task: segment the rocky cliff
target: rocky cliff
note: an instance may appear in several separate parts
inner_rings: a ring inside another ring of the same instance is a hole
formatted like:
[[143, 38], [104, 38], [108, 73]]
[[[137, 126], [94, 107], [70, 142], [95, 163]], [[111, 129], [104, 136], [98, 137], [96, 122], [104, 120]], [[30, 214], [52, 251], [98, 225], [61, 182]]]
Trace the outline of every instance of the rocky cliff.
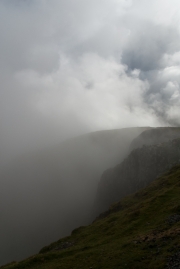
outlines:
[[112, 206], [90, 225], [77, 228], [71, 232], [71, 236], [62, 238], [55, 242], [42, 248], [39, 253], [20, 262], [14, 262], [0, 268], [5, 269], [55, 269], [59, 268], [64, 269], [98, 269], [102, 268], [111, 269], [140, 269], [144, 268], [149, 269], [180, 269], [180, 201], [179, 197], [180, 189], [180, 166], [171, 168], [173, 169], [150, 184], [149, 186], [133, 195], [128, 196]]
[[0, 265], [9, 261], [22, 259], [37, 252], [42, 246], [70, 233], [76, 227], [90, 223], [92, 220], [89, 215], [96, 193], [98, 181], [103, 171], [108, 168], [117, 164], [127, 156], [130, 142], [148, 127], [141, 128], [130, 128], [118, 130], [108, 130], [91, 133], [68, 140], [54, 147], [30, 153], [15, 159], [0, 171], [0, 180], [1, 184], [0, 193], [0, 210], [1, 214], [0, 231]]
[[129, 148], [129, 152], [130, 152], [134, 149], [142, 147], [144, 145], [153, 145], [158, 144], [163, 142], [167, 142], [170, 140], [175, 139], [180, 137], [180, 128], [178, 127], [159, 127], [157, 128], [152, 128], [144, 131], [132, 141]]
[[180, 163], [180, 138], [156, 145], [144, 145], [143, 147], [133, 150], [127, 158], [121, 163], [115, 167], [105, 171], [102, 176], [98, 186], [97, 196], [95, 201], [94, 210], [96, 213], [96, 215], [105, 210], [113, 203], [118, 201], [123, 197], [136, 191], [146, 186], [153, 180], [176, 164]]

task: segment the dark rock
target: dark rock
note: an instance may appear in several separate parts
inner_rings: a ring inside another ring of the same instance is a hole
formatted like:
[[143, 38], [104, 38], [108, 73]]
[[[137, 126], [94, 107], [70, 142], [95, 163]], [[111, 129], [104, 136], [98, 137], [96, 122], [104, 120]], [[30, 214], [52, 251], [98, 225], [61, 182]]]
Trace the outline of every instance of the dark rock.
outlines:
[[142, 188], [144, 188], [152, 181], [170, 169], [175, 165], [180, 163], [180, 138], [178, 139], [170, 140], [170, 141], [156, 145], [152, 145], [144, 146], [140, 148], [133, 150], [127, 158], [121, 163], [115, 167], [107, 170], [104, 172], [99, 183], [98, 188], [96, 199], [94, 206], [94, 211], [96, 211], [96, 215], [106, 210], [111, 204], [116, 202], [125, 196], [135, 192]]
[[176, 223], [180, 221], [180, 215], [176, 214], [169, 216], [167, 220], [167, 223], [171, 225]]
[[143, 132], [136, 138], [132, 141], [130, 146], [129, 151], [130, 152], [135, 149], [138, 148], [142, 147], [144, 145], [155, 145], [163, 143], [180, 137], [180, 133], [179, 135], [180, 130], [179, 128], [175, 128], [159, 127], [160, 128], [149, 129], [151, 130], [146, 130]]
[[179, 269], [180, 267], [180, 251], [177, 252], [168, 258], [168, 260], [167, 269]]
[[60, 244], [56, 246], [53, 250], [60, 250], [69, 248], [73, 246], [74, 246], [75, 242], [61, 242]]

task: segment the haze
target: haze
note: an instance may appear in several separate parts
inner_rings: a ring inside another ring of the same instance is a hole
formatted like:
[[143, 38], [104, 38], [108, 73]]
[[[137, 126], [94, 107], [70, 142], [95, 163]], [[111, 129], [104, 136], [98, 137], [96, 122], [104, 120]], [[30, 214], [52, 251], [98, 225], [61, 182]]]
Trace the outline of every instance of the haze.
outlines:
[[[20, 184], [21, 193], [25, 192], [30, 197], [36, 186], [40, 190], [43, 185], [45, 191], [49, 189], [50, 183], [44, 184], [47, 175], [49, 181], [52, 175], [41, 167], [38, 163], [32, 165], [33, 156], [46, 156], [51, 152], [57, 147], [61, 147], [61, 142], [73, 137], [95, 131], [117, 129], [140, 126], [180, 126], [180, 26], [180, 0], [154, 0], [150, 1], [140, 0], [93, 0], [89, 1], [77, 0], [0, 0], [0, 139], [0, 160], [1, 174], [1, 192], [6, 191], [2, 197], [4, 209], [1, 204], [3, 224], [6, 228], [7, 219], [12, 221], [12, 217], [15, 211], [9, 209], [10, 215], [6, 216], [6, 205], [11, 194], [13, 203], [18, 196], [16, 186]], [[90, 206], [98, 180], [102, 170], [109, 167], [112, 161], [116, 162], [117, 152], [108, 157], [107, 150], [105, 160], [98, 164], [99, 157], [104, 155], [104, 148], [96, 151], [96, 156], [94, 160], [94, 151], [90, 153], [90, 160], [94, 163], [89, 168], [97, 169], [93, 181], [92, 192], [89, 193], [90, 200], [86, 201]], [[55, 176], [53, 190], [49, 192], [49, 198], [44, 202], [46, 206], [53, 196], [56, 191], [58, 177], [55, 169]], [[22, 185], [23, 179], [30, 170], [36, 171], [27, 177], [26, 185]], [[32, 205], [29, 197], [30, 209], [34, 207], [39, 198], [38, 194]], [[80, 184], [77, 193], [83, 195], [83, 188]], [[42, 217], [35, 229], [40, 225], [47, 212], [44, 212]], [[3, 262], [8, 260], [8, 250], [4, 257]], [[11, 227], [6, 232], [11, 231], [9, 238], [15, 230]], [[127, 149], [123, 149], [121, 158], [125, 156]], [[25, 168], [21, 171], [23, 159], [28, 161], [23, 163]], [[57, 207], [52, 218], [59, 211]], [[26, 211], [25, 206], [19, 214]], [[80, 182], [77, 175], [75, 181]], [[47, 243], [49, 239], [40, 242]], [[9, 245], [4, 238], [4, 244]], [[53, 172], [52, 165], [49, 171]], [[54, 204], [60, 201], [55, 199]], [[84, 188], [88, 189], [89, 183]], [[77, 184], [72, 184], [71, 189]], [[42, 194], [41, 199], [46, 199]], [[24, 237], [29, 233], [28, 229]], [[88, 149], [92, 148], [89, 143]], [[16, 184], [17, 179], [20, 183]], [[71, 201], [75, 200], [74, 196]]]
[[87, 1], [59, 0], [45, 1], [0, 0], [0, 31], [1, 35], [0, 44], [1, 59], [0, 64], [0, 104], [1, 114], [0, 121], [1, 127], [0, 131], [1, 159], [8, 158], [12, 154], [58, 142], [63, 139], [96, 130], [138, 126], [179, 125], [179, 103], [180, 59], [179, 11], [180, 4], [178, 0], [168, 1], [159, 0], [150, 2], [141, 0], [132, 1], [126, 0], [97, 0]]

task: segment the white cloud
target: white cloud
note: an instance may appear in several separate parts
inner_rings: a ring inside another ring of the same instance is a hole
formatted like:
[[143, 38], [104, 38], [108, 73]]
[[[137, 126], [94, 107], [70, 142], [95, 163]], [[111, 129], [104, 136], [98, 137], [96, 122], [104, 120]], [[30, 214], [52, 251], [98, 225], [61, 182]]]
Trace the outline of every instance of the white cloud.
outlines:
[[1, 144], [5, 150], [14, 147], [30, 147], [48, 143], [52, 141], [56, 142], [68, 136], [90, 131], [109, 128], [118, 128], [130, 126], [170, 124], [169, 120], [173, 118], [174, 113], [170, 112], [169, 107], [177, 105], [179, 95], [180, 51], [179, 18], [180, 2], [175, 0], [168, 1], [114, 0], [101, 0], [85, 1], [81, 0], [51, 1], [16, 1], [0, 1], [0, 28], [1, 38], [0, 42], [1, 60], [0, 65], [1, 97], [0, 101], [1, 111]]
[[[60, 123], [63, 116], [68, 120], [64, 123], [72, 125], [73, 118], [78, 119], [85, 124], [89, 125], [90, 130], [118, 127], [123, 127], [131, 125], [137, 121], [139, 125], [144, 125], [144, 121], [139, 117], [140, 111], [144, 113], [147, 108], [143, 103], [142, 95], [148, 86], [147, 82], [140, 81], [138, 75], [131, 77], [126, 74], [126, 67], [118, 62], [113, 58], [105, 59], [93, 53], [83, 54], [78, 62], [63, 56], [60, 57], [60, 61], [59, 68], [53, 73], [40, 76], [31, 70], [18, 73], [16, 77], [25, 89], [30, 86], [36, 96], [36, 109], [42, 114], [46, 116], [58, 119]], [[69, 115], [72, 119], [68, 119]], [[127, 122], [127, 116], [129, 120]]]

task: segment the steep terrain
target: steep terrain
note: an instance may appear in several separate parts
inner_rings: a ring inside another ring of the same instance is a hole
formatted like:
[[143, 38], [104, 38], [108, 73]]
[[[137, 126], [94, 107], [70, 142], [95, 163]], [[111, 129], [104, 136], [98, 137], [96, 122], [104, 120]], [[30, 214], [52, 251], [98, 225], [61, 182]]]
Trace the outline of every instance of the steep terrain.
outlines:
[[126, 268], [131, 269], [140, 269], [144, 268], [155, 269], [165, 269], [180, 268], [180, 195], [180, 165], [172, 169], [168, 173], [152, 182], [150, 186], [132, 195], [127, 197], [111, 207], [108, 211], [103, 214], [92, 224], [86, 227], [81, 227], [73, 231], [71, 236], [62, 239], [42, 249], [39, 254], [33, 256], [19, 263], [14, 263], [1, 268], [12, 269], [59, 269], [91, 269], [122, 269]]
[[127, 154], [130, 142], [148, 127], [141, 128], [131, 128], [116, 130], [101, 131], [77, 137], [60, 144], [55, 147], [25, 155], [15, 160], [0, 171], [0, 179], [1, 183], [0, 194], [0, 210], [1, 214], [0, 229], [0, 265], [9, 261], [22, 259], [37, 252], [42, 246], [70, 233], [77, 226], [89, 224], [92, 220], [90, 217], [90, 213], [95, 196], [98, 182], [101, 175], [104, 170], [119, 163]]
[[165, 142], [167, 142], [170, 140], [175, 139], [180, 137], [180, 129], [179, 127], [173, 128], [175, 127], [157, 127], [159, 128], [154, 128], [146, 130], [143, 132], [132, 141], [130, 145], [129, 152], [130, 152], [134, 149], [142, 147], [144, 145], [153, 145]]
[[121, 163], [115, 167], [107, 170], [104, 172], [99, 183], [98, 188], [94, 209], [98, 213], [102, 212], [108, 208], [112, 203], [117, 202], [121, 198], [138, 190], [148, 185], [150, 182], [169, 169], [180, 162], [180, 138], [178, 138], [161, 144], [144, 146], [140, 148], [133, 150], [127, 158]]

